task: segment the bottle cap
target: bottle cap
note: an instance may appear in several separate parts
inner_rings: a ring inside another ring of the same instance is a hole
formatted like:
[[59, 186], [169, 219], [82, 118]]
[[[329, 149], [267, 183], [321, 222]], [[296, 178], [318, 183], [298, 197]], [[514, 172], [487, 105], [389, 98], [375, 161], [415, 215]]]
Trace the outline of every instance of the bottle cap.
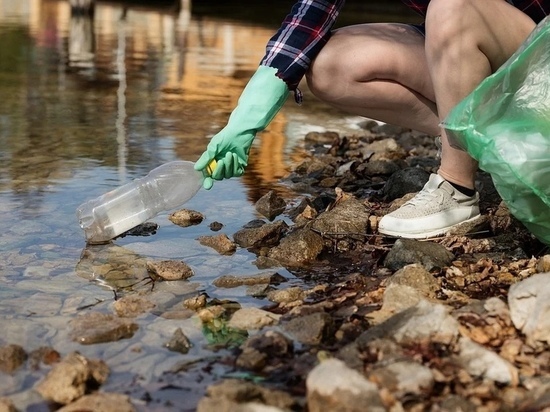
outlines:
[[212, 159], [205, 168], [204, 170], [207, 176], [211, 176], [214, 171], [215, 170], [217, 165], [217, 161], [214, 159]]

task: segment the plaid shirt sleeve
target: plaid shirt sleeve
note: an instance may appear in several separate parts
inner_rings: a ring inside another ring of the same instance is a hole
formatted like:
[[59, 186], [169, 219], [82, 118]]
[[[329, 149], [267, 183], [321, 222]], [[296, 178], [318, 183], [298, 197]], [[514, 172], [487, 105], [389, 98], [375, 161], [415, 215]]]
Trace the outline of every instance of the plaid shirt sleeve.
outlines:
[[300, 0], [293, 7], [290, 13], [284, 20], [278, 31], [269, 41], [266, 48], [266, 54], [260, 64], [278, 69], [277, 76], [286, 82], [290, 90], [296, 90], [299, 83], [315, 57], [328, 40], [333, 25], [345, 0]]

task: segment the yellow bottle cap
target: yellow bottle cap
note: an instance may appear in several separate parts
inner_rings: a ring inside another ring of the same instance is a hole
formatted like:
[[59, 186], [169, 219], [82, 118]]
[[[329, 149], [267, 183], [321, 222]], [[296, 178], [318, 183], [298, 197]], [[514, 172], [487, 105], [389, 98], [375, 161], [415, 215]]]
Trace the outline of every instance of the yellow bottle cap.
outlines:
[[214, 159], [212, 159], [209, 163], [204, 170], [207, 175], [210, 176], [211, 176], [214, 171], [215, 170], [217, 165], [217, 161]]

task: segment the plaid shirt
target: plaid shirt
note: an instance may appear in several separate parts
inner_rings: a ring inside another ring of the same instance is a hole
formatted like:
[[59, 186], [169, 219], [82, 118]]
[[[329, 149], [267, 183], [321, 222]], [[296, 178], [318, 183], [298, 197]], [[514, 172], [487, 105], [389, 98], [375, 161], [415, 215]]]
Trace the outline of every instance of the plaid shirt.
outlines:
[[[278, 76], [285, 81], [291, 90], [296, 90], [298, 85], [314, 58], [329, 39], [331, 31], [341, 9], [344, 5], [345, 0], [299, 0], [295, 4], [277, 32], [268, 42], [265, 55], [260, 64], [276, 68], [278, 72]], [[527, 14], [537, 23], [550, 13], [550, 0], [506, 0], [510, 3]], [[424, 17], [430, 0], [402, 0], [403, 3]], [[301, 100], [299, 93], [295, 99]]]

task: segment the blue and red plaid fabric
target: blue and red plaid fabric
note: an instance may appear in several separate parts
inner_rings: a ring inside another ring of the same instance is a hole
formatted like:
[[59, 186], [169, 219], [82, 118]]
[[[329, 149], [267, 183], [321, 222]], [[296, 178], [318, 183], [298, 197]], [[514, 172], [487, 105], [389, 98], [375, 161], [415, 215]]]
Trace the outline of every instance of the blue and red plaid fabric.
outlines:
[[[299, 0], [295, 4], [277, 32], [269, 41], [266, 48], [266, 53], [260, 64], [278, 69], [277, 75], [286, 82], [291, 90], [295, 90], [314, 58], [329, 39], [331, 30], [346, 0]], [[506, 0], [527, 14], [537, 23], [550, 13], [550, 0]], [[411, 0], [402, 0], [403, 3], [421, 15], [425, 15], [430, 0], [417, 1]]]

